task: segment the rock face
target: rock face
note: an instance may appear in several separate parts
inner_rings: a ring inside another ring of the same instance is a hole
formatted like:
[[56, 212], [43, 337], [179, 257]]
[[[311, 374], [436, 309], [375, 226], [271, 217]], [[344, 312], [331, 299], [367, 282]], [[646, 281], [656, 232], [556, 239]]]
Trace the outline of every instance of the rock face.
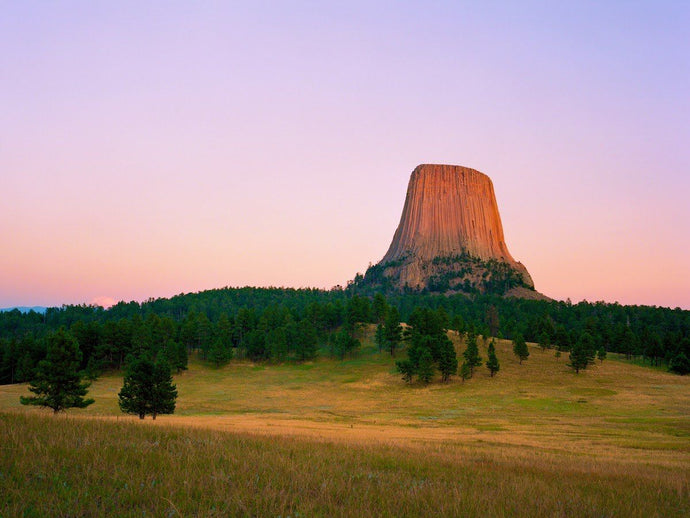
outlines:
[[380, 263], [369, 269], [364, 279], [367, 284], [382, 284], [395, 288], [427, 289], [431, 291], [458, 291], [475, 292], [496, 291], [504, 293], [515, 288], [534, 290], [533, 282], [525, 267], [513, 259], [506, 245], [492, 183], [489, 177], [473, 169], [459, 166], [422, 164], [412, 172], [400, 222], [388, 251]]

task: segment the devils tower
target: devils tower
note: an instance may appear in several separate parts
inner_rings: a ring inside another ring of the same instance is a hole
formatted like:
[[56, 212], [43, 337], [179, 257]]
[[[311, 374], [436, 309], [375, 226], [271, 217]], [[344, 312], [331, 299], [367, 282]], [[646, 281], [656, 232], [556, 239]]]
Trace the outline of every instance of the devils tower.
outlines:
[[415, 168], [410, 179], [401, 219], [388, 251], [378, 264], [370, 267], [364, 277], [359, 276], [355, 281], [355, 285], [392, 290], [423, 290], [435, 292], [496, 293], [539, 297], [527, 269], [512, 257], [505, 243], [502, 225], [491, 179], [480, 171], [460, 166], [423, 164]]

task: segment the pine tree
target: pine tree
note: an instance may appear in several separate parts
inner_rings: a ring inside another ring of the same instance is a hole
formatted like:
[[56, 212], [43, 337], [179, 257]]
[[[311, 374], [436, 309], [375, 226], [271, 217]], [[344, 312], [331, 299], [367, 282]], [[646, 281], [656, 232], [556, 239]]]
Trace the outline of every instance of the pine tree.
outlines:
[[519, 358], [519, 363], [522, 364], [522, 361], [527, 359], [529, 356], [529, 352], [524, 338], [521, 333], [517, 333], [513, 340], [513, 351], [515, 355]]
[[375, 342], [378, 348], [380, 353], [385, 347], [387, 348], [385, 337], [384, 325], [380, 323], [376, 325], [375, 338]]
[[400, 315], [398, 309], [394, 307], [392, 307], [388, 310], [384, 325], [384, 338], [392, 356], [394, 356], [396, 350], [399, 346], [402, 340], [402, 327], [400, 324]]
[[597, 359], [599, 359], [601, 364], [606, 359], [607, 355], [607, 354], [606, 350], [602, 347], [597, 352]]
[[140, 419], [144, 419], [145, 415], [148, 413], [150, 401], [152, 397], [153, 373], [153, 362], [147, 356], [138, 359], [132, 358], [129, 362], [124, 379], [124, 385], [118, 395], [119, 404], [120, 410], [126, 413], [138, 415]]
[[686, 375], [690, 373], [690, 362], [687, 356], [681, 351], [673, 357], [669, 363], [669, 371], [673, 372], [680, 375]]
[[596, 356], [594, 341], [591, 335], [585, 331], [572, 347], [569, 357], [570, 362], [568, 365], [574, 369], [577, 374], [581, 370], [586, 369], [588, 365], [594, 362], [595, 354]]
[[539, 346], [542, 350], [543, 351], [550, 347], [550, 339], [549, 335], [545, 332], [542, 332], [539, 336], [538, 341], [539, 339]]
[[[283, 361], [287, 358], [288, 350], [288, 332], [287, 327], [278, 327], [273, 329], [267, 330], [266, 337], [267, 346], [270, 351], [271, 357], [278, 361]], [[297, 325], [290, 321], [290, 330], [293, 335], [297, 335]]]
[[417, 375], [419, 380], [427, 385], [432, 379], [434, 374], [434, 368], [433, 359], [431, 353], [428, 349], [424, 349], [421, 354], [419, 360], [419, 364], [417, 370]]
[[88, 392], [89, 382], [82, 382], [78, 369], [82, 358], [78, 343], [75, 338], [62, 327], [57, 332], [47, 337], [47, 345], [46, 358], [39, 362], [35, 375], [29, 386], [29, 391], [37, 395], [28, 397], [20, 396], [20, 402], [24, 405], [33, 405], [51, 408], [56, 413], [72, 408], [84, 408], [93, 403], [94, 399], [83, 399]]
[[208, 353], [208, 360], [213, 363], [217, 368], [225, 364], [230, 360], [232, 353], [230, 348], [220, 337], [216, 337], [213, 341], [211, 345], [210, 349]]
[[466, 325], [461, 315], [457, 314], [452, 318], [452, 321], [451, 325], [454, 330], [460, 335], [461, 335], [465, 332], [466, 326]]
[[140, 419], [144, 419], [145, 415], [152, 415], [154, 420], [158, 414], [168, 414], [174, 412], [177, 395], [176, 387], [172, 382], [172, 377], [169, 364], [164, 361], [153, 362], [148, 355], [131, 360], [124, 379], [124, 385], [118, 395], [120, 409], [126, 413], [138, 415]]
[[373, 300], [372, 307], [373, 318], [376, 323], [381, 324], [385, 321], [389, 308], [386, 300], [384, 295], [380, 293], [376, 293]]
[[490, 372], [492, 378], [500, 369], [499, 361], [496, 355], [495, 349], [494, 340], [492, 339], [488, 347], [488, 359], [486, 365]]
[[469, 365], [465, 362], [464, 361], [460, 369], [460, 375], [463, 382], [471, 377], [471, 369]]
[[266, 340], [266, 333], [261, 329], [254, 329], [245, 334], [244, 342], [247, 356], [251, 361], [256, 362], [266, 360], [270, 358], [270, 351], [267, 347]]
[[466, 343], [467, 343], [465, 351], [463, 353], [463, 357], [465, 358], [465, 362], [470, 369], [470, 377], [473, 377], [474, 368], [482, 365], [483, 361], [479, 354], [477, 343], [477, 339], [476, 335], [472, 332], [468, 332], [467, 337]]
[[213, 327], [206, 313], [200, 313], [197, 318], [197, 333], [196, 338], [197, 342], [196, 346], [201, 352], [202, 359], [206, 359], [212, 345], [213, 333]]
[[360, 341], [352, 336], [354, 332], [352, 328], [345, 323], [335, 337], [335, 352], [339, 359], [344, 359], [345, 355], [354, 351], [360, 347]]
[[224, 311], [220, 316], [212, 332], [209, 336], [210, 344], [208, 347], [208, 359], [217, 366], [225, 365], [232, 357], [233, 353], [233, 325], [228, 316]]
[[497, 308], [493, 304], [487, 308], [486, 316], [487, 324], [489, 328], [489, 334], [493, 337], [497, 336], [500, 326], [500, 320]]
[[318, 341], [316, 330], [309, 320], [303, 319], [297, 325], [298, 334], [295, 346], [298, 361], [303, 361], [312, 359], [316, 356]]
[[441, 340], [439, 360], [438, 363], [440, 373], [441, 371], [442, 381], [444, 382], [448, 381], [449, 377], [457, 373], [458, 363], [455, 348], [451, 340], [446, 336], [444, 336], [445, 340]]
[[171, 349], [173, 357], [171, 361], [172, 367], [175, 368], [178, 373], [182, 370], [186, 370], [188, 363], [188, 355], [187, 348], [183, 342], [179, 341], [180, 342], [172, 342]]
[[154, 364], [153, 379], [153, 395], [150, 407], [152, 417], [155, 421], [157, 414], [173, 414], [176, 406], [177, 390], [173, 380], [169, 363], [163, 360], [159, 360]]
[[190, 352], [197, 348], [197, 340], [198, 328], [197, 313], [191, 310], [186, 316], [183, 321], [180, 328], [180, 342], [185, 345], [186, 349]]
[[396, 361], [396, 370], [403, 375], [403, 380], [408, 383], [410, 383], [414, 374], [416, 370], [412, 362], [408, 359], [404, 359], [406, 360]]

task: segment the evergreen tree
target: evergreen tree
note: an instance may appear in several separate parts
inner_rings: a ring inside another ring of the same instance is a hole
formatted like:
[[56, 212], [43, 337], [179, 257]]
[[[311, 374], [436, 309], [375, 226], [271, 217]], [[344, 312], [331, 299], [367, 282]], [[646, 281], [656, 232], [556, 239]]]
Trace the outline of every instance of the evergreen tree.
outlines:
[[538, 340], [539, 346], [542, 350], [542, 352], [547, 349], [550, 348], [550, 340], [549, 336], [546, 332], [542, 332], [539, 336]]
[[[288, 332], [286, 327], [276, 327], [278, 328], [270, 329], [266, 334], [266, 340], [267, 346], [271, 352], [271, 357], [278, 361], [283, 361], [287, 358], [288, 350]], [[297, 331], [293, 321], [288, 325], [291, 329], [294, 324], [294, 334], [296, 335]]]
[[387, 314], [389, 310], [387, 302], [383, 294], [379, 293], [376, 293], [373, 300], [372, 307], [373, 318], [376, 323], [381, 324], [385, 321]]
[[15, 375], [15, 381], [20, 383], [34, 379], [36, 372], [36, 367], [30, 353], [27, 351], [22, 354], [17, 364]]
[[570, 362], [568, 365], [574, 369], [577, 375], [581, 369], [585, 369], [593, 362], [596, 355], [593, 338], [586, 330], [575, 343], [572, 347], [569, 357]]
[[424, 349], [421, 354], [419, 360], [419, 364], [417, 370], [417, 374], [419, 381], [428, 384], [432, 380], [434, 373], [434, 366], [433, 359], [431, 353], [428, 349]]
[[460, 314], [456, 314], [452, 319], [451, 325], [454, 330], [457, 331], [458, 335], [462, 335], [465, 331], [466, 329], [466, 325], [464, 320]]
[[146, 353], [153, 354], [154, 345], [152, 341], [151, 330], [141, 318], [139, 314], [132, 316], [131, 332], [132, 332], [130, 354], [140, 355]]
[[193, 351], [197, 346], [197, 341], [198, 325], [196, 312], [190, 311], [183, 320], [180, 329], [180, 342], [184, 344], [188, 351]]
[[183, 342], [179, 341], [180, 342], [172, 342], [170, 348], [172, 353], [171, 362], [172, 367], [175, 368], [178, 373], [183, 370], [187, 370], [188, 360], [188, 355], [187, 348]]
[[597, 359], [599, 359], [601, 364], [606, 359], [607, 355], [607, 354], [606, 350], [602, 347], [597, 352]]
[[54, 413], [72, 408], [84, 408], [93, 403], [94, 399], [83, 399], [88, 391], [89, 383], [82, 381], [78, 370], [82, 359], [77, 340], [63, 328], [60, 329], [47, 337], [47, 353], [45, 359], [40, 361], [29, 387], [29, 391], [37, 395], [28, 397], [20, 396], [20, 402], [24, 405], [33, 405], [51, 408]]
[[318, 341], [316, 330], [309, 320], [303, 318], [297, 325], [298, 334], [294, 346], [298, 362], [312, 359], [316, 356]]
[[384, 324], [379, 323], [376, 327], [375, 335], [374, 339], [380, 353], [384, 348], [387, 348], [387, 344], [385, 338]]
[[673, 372], [680, 375], [686, 375], [690, 373], [690, 361], [684, 352], [680, 352], [673, 357], [669, 363], [669, 371]]
[[489, 330], [489, 334], [493, 337], [497, 336], [500, 327], [500, 323], [499, 314], [497, 309], [495, 305], [492, 305], [487, 308], [486, 319]]
[[492, 339], [488, 347], [488, 359], [486, 365], [490, 372], [491, 378], [500, 370], [500, 366], [495, 350], [494, 340]]
[[155, 421], [157, 414], [173, 414], [176, 406], [177, 392], [176, 385], [174, 384], [170, 366], [168, 362], [164, 360], [155, 361], [153, 375], [153, 396], [150, 408], [152, 417]]
[[147, 354], [141, 357], [132, 359], [127, 369], [124, 380], [124, 385], [118, 395], [120, 409], [125, 413], [138, 415], [140, 419], [144, 419], [145, 415], [152, 415], [154, 420], [158, 414], [169, 414], [174, 412], [177, 395], [177, 391], [172, 379], [169, 363], [162, 361], [153, 362]]
[[[406, 380], [409, 373], [416, 374], [419, 380], [429, 384], [437, 367], [442, 370], [442, 377], [445, 382], [451, 374], [457, 373], [457, 360], [454, 347], [448, 337], [444, 324], [447, 320], [447, 315], [442, 311], [435, 311], [428, 308], [415, 308], [409, 319], [410, 325], [405, 333], [410, 343], [407, 351], [409, 363], [405, 362], [397, 362], [398, 371], [402, 372]], [[391, 308], [392, 320], [387, 328], [395, 330], [395, 342], [400, 335], [398, 320], [393, 307]]]
[[474, 368], [482, 365], [483, 361], [479, 354], [477, 343], [477, 338], [475, 334], [468, 332], [466, 342], [466, 348], [463, 354], [466, 363], [470, 369], [470, 377], [473, 377]]
[[266, 336], [265, 332], [259, 329], [255, 329], [245, 334], [244, 341], [248, 358], [252, 361], [259, 361], [268, 359], [270, 352], [266, 346]]
[[513, 340], [513, 351], [515, 355], [519, 358], [519, 363], [522, 364], [522, 361], [525, 360], [529, 357], [529, 352], [524, 338], [521, 333], [517, 333]]
[[346, 323], [337, 334], [335, 340], [335, 352], [339, 359], [344, 359], [345, 355], [354, 351], [360, 347], [360, 343], [358, 339], [354, 338], [352, 328], [351, 330]]
[[384, 338], [391, 355], [391, 356], [395, 356], [395, 352], [401, 343], [403, 330], [400, 324], [400, 315], [398, 309], [394, 307], [391, 307], [388, 312], [385, 320], [384, 329]]
[[570, 337], [564, 325], [558, 325], [555, 330], [555, 334], [553, 342], [556, 346], [559, 351], [566, 351], [570, 348], [571, 344]]
[[217, 367], [227, 364], [231, 357], [232, 353], [230, 346], [219, 337], [216, 337], [212, 343], [207, 358], [211, 362]]
[[202, 359], [206, 359], [211, 348], [213, 340], [213, 327], [209, 319], [205, 313], [200, 313], [197, 318], [197, 333], [196, 339], [197, 341], [196, 346], [201, 352]]
[[408, 383], [412, 382], [412, 378], [416, 371], [416, 369], [412, 363], [409, 359], [404, 359], [406, 360], [396, 361], [396, 370], [403, 375], [403, 380]]
[[215, 340], [220, 342], [221, 348], [228, 359], [232, 357], [233, 337], [233, 324], [228, 316], [225, 312], [221, 314], [215, 327]]
[[444, 336], [445, 340], [442, 340], [440, 348], [440, 355], [438, 363], [440, 373], [441, 371], [442, 381], [444, 382], [448, 381], [449, 377], [456, 374], [458, 369], [458, 362], [454, 345], [450, 339], [446, 336]]
[[464, 361], [460, 369], [460, 375], [463, 382], [471, 377], [471, 369], [469, 365], [465, 362]]

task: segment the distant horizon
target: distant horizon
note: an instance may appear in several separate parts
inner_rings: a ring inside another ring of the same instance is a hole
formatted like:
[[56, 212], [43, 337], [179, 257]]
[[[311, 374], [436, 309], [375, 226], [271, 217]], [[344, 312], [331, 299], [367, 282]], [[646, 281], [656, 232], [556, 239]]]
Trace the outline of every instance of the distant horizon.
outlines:
[[383, 257], [398, 224], [411, 171], [421, 163], [454, 164], [478, 170], [492, 179], [508, 250], [528, 269], [538, 291], [557, 300], [617, 301], [622, 304], [690, 308], [690, 76], [687, 28], [690, 24], [690, 3], [663, 1], [652, 3], [511, 2], [459, 3], [352, 1], [342, 5], [295, 2], [145, 5], [127, 0], [116, 3], [77, 3], [66, 10], [58, 4], [17, 2], [4, 6], [0, 24], [3, 112], [0, 121], [0, 229], [4, 253], [0, 255], [0, 307], [74, 304], [113, 300], [140, 301], [232, 285], [329, 288], [350, 280]]
[[[215, 290], [252, 288], [259, 289], [282, 289], [309, 290], [313, 289], [329, 291], [339, 286], [344, 289], [346, 285], [340, 285], [336, 284], [328, 288], [312, 286], [300, 286], [300, 287], [280, 285], [262, 286], [253, 285], [231, 286], [228, 285], [220, 287], [208, 288], [197, 290], [178, 292], [171, 295], [151, 296], [139, 299], [103, 300], [104, 298], [91, 299], [91, 301], [71, 302], [62, 302], [55, 304], [44, 305], [42, 304], [32, 304], [10, 305], [0, 307], [0, 311], [6, 311], [16, 309], [29, 309], [40, 308], [44, 309], [53, 308], [59, 308], [63, 306], [83, 305], [101, 307], [106, 310], [119, 303], [128, 303], [135, 302], [140, 305], [151, 299], [169, 299], [181, 295], [192, 294]], [[680, 309], [684, 311], [690, 311], [690, 307], [664, 305], [660, 304], [624, 303], [619, 301], [603, 300], [592, 300], [588, 299], [574, 300], [569, 297], [561, 299], [557, 299], [544, 294], [556, 302], [566, 302], [569, 300], [574, 305], [584, 302], [589, 303], [597, 303], [602, 302], [606, 304], [618, 304], [624, 306], [641, 306], [656, 307], [672, 309]], [[437, 295], [444, 296], [442, 293]]]

